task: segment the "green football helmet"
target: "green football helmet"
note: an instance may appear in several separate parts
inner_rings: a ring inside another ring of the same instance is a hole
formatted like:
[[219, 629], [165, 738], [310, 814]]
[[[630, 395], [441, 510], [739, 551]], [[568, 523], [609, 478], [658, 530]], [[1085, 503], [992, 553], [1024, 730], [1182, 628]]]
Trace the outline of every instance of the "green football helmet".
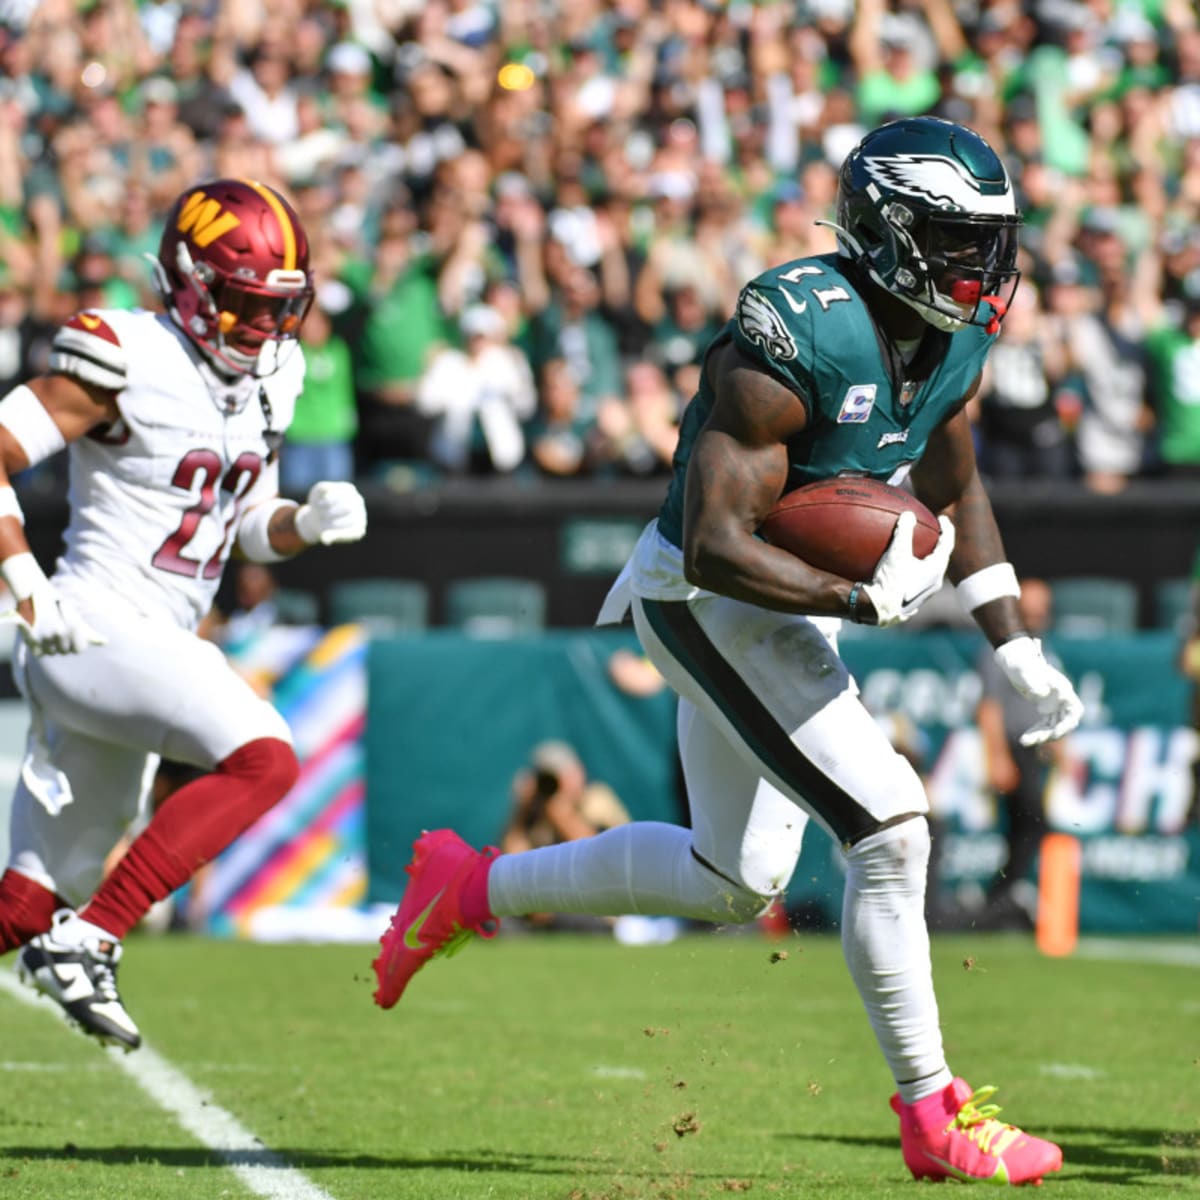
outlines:
[[847, 157], [840, 172], [836, 228], [841, 253], [856, 262], [872, 280], [917, 311], [927, 322], [948, 333], [975, 324], [997, 333], [1020, 279], [1016, 264], [1020, 219], [1010, 179], [1000, 158], [982, 137], [962, 125], [925, 116], [897, 120], [870, 131]]

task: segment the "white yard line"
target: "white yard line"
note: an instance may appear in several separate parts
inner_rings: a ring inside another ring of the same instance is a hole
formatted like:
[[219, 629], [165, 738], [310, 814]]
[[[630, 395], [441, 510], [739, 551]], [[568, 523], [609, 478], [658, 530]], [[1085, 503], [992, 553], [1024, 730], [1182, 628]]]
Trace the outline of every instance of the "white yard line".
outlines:
[[1200, 945], [1187, 941], [1153, 941], [1141, 942], [1135, 939], [1086, 937], [1079, 940], [1076, 953], [1081, 958], [1129, 962], [1145, 962], [1164, 965], [1200, 967]]
[[[183, 1128], [220, 1158], [255, 1195], [271, 1200], [333, 1200], [332, 1196], [268, 1148], [232, 1115], [217, 1105], [181, 1072], [145, 1043], [132, 1055], [111, 1047], [108, 1052], [110, 1062], [128, 1075], [160, 1108], [174, 1116]], [[40, 999], [7, 971], [0, 971], [0, 989], [17, 1001], [58, 1016], [54, 1003]]]

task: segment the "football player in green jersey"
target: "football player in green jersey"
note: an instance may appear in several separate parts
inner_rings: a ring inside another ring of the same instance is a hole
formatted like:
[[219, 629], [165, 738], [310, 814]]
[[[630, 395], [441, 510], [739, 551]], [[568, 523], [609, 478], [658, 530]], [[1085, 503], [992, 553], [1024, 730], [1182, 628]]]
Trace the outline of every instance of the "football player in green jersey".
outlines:
[[[786, 263], [746, 285], [734, 315], [708, 350], [700, 389], [685, 415], [669, 495], [610, 594], [601, 620], [631, 612], [645, 652], [680, 696], [678, 733], [694, 828], [636, 822], [571, 845], [502, 856], [474, 851], [447, 829], [419, 839], [406, 893], [376, 963], [379, 1003], [390, 1007], [422, 964], [472, 935], [494, 933], [499, 917], [535, 911], [669, 914], [718, 922], [751, 921], [787, 888], [810, 816], [835, 836], [844, 851], [846, 875], [842, 928], [844, 956], [894, 1080], [903, 1159], [915, 1177], [1033, 1183], [1062, 1165], [1059, 1147], [997, 1120], [990, 1088], [973, 1089], [946, 1066], [933, 986], [923, 904], [930, 842], [924, 787], [866, 710], [836, 647], [841, 620], [889, 626], [909, 619], [949, 574], [1016, 690], [1036, 701], [1040, 718], [1024, 736], [1030, 744], [1060, 737], [1078, 724], [1082, 707], [1072, 687], [1020, 624], [1017, 583], [976, 468], [965, 406], [1015, 290], [1019, 217], [1005, 167], [983, 138], [962, 126], [925, 116], [900, 120], [868, 133], [842, 166], [837, 216], [838, 253]], [[778, 497], [804, 483], [848, 472], [911, 485], [942, 523], [942, 538], [923, 560], [912, 554], [912, 515], [905, 514], [871, 580], [846, 579], [818, 570], [755, 536]]]

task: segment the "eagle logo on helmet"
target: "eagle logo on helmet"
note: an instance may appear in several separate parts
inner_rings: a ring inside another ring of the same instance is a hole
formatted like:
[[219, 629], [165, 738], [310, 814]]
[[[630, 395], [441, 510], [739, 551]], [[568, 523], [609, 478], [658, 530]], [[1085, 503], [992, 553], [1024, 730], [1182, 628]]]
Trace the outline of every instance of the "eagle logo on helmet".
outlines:
[[771, 358], [788, 362], [797, 356], [797, 346], [781, 315], [764, 295], [756, 289], [747, 286], [739, 297], [737, 308], [737, 322], [744, 336], [753, 343], [763, 348]]
[[884, 156], [864, 156], [863, 163], [869, 175], [885, 187], [899, 194], [919, 199], [929, 206], [948, 211], [1003, 215], [1015, 214], [1015, 201], [1006, 176], [1001, 185], [992, 184], [987, 192], [980, 187], [980, 183], [963, 166], [941, 155], [896, 154]]

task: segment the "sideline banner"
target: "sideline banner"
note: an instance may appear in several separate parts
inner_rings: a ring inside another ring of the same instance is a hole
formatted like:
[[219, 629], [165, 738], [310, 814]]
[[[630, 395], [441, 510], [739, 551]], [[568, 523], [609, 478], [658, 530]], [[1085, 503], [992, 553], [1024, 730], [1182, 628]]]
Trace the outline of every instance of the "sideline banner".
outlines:
[[[1170, 632], [1149, 632], [1124, 637], [1056, 639], [1053, 647], [1085, 702], [1085, 718], [1066, 743], [1064, 768], [1053, 775], [1047, 793], [1048, 827], [1080, 838], [1083, 847], [1082, 932], [1197, 932], [1200, 915], [1200, 826], [1187, 820], [1192, 799], [1191, 763], [1197, 751], [1197, 736], [1190, 724], [1190, 686], [1175, 668], [1178, 639]], [[945, 825], [940, 867], [943, 891], [987, 882], [1004, 859], [1003, 817], [986, 787], [982, 749], [972, 718], [980, 687], [974, 661], [987, 648], [977, 634], [932, 632], [888, 637], [883, 632], [846, 642], [842, 653], [860, 683], [864, 700], [875, 714], [899, 713], [915, 723], [926, 737], [926, 769], [932, 809]]]
[[[674, 700], [669, 690], [641, 698], [622, 693], [608, 674], [609, 657], [617, 647], [637, 647], [630, 630], [551, 631], [534, 638], [484, 642], [449, 631], [371, 644], [368, 653], [368, 714], [365, 740], [369, 900], [393, 902], [402, 891], [409, 848], [422, 829], [450, 824], [475, 843], [495, 841], [506, 823], [511, 779], [538, 741], [558, 737], [573, 743], [593, 779], [609, 783], [637, 819], [675, 820], [680, 812], [674, 736]], [[1069, 743], [1069, 766], [1052, 781], [1047, 801], [1051, 826], [1083, 841], [1083, 932], [1196, 932], [1200, 910], [1200, 829], [1187, 825], [1197, 738], [1189, 722], [1188, 683], [1174, 670], [1175, 638], [1170, 633], [1147, 633], [1101, 641], [1060, 639], [1054, 646], [1088, 707], [1084, 723]], [[985, 643], [974, 633], [881, 631], [852, 637], [841, 647], [867, 704], [882, 721], [899, 714], [915, 723], [922, 735], [931, 804], [944, 825], [940, 882], [950, 892], [986, 883], [1004, 856], [1004, 841], [995, 802], [985, 791], [982, 755], [972, 716], [980, 687], [974, 664]], [[812, 909], [814, 919], [833, 924], [840, 909], [841, 878], [838, 852], [821, 830], [811, 827], [788, 903]]]

